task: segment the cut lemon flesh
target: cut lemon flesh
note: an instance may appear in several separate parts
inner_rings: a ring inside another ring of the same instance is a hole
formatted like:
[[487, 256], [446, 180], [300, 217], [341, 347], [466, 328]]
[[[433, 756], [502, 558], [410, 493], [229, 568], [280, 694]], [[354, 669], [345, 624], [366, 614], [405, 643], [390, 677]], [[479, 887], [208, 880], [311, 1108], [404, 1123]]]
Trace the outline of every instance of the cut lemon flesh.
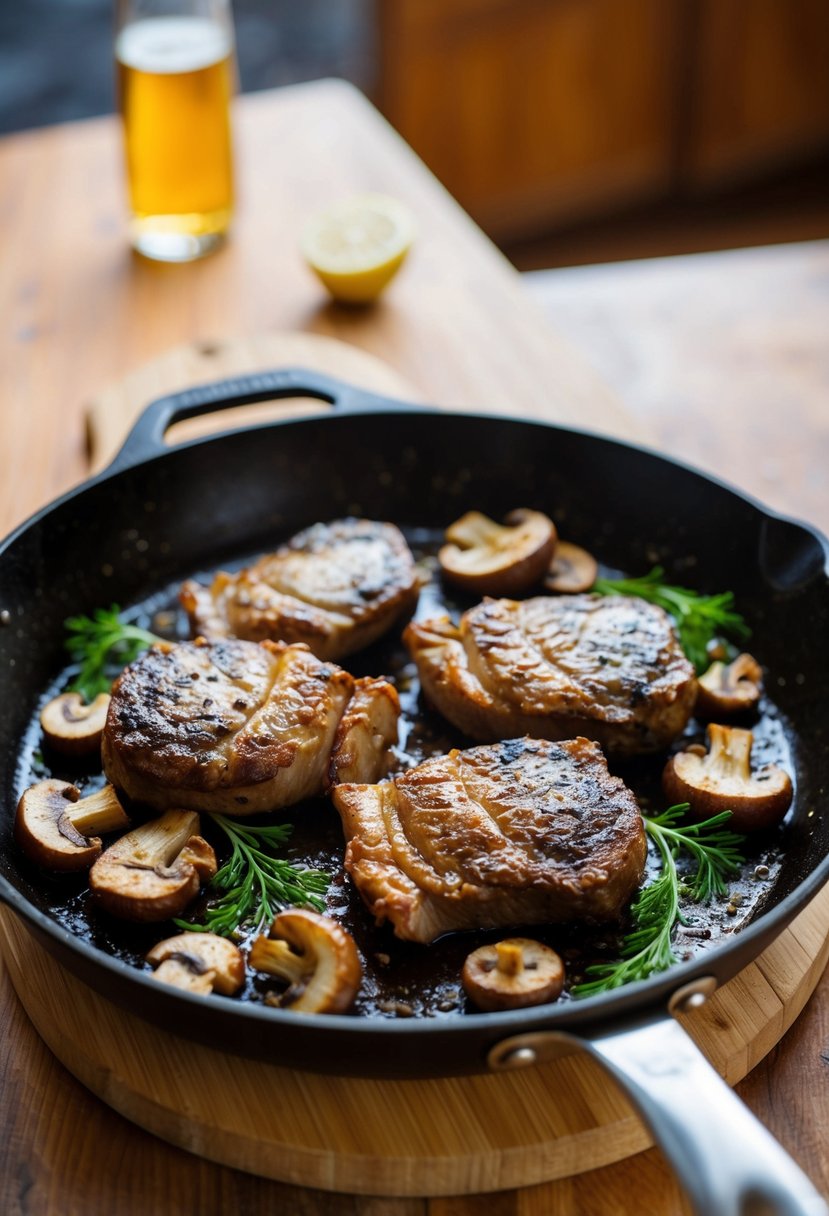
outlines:
[[395, 199], [381, 195], [364, 195], [345, 200], [311, 218], [303, 233], [301, 246], [304, 257], [334, 298], [354, 304], [374, 300], [394, 276], [408, 253], [414, 236], [414, 219], [409, 209]]

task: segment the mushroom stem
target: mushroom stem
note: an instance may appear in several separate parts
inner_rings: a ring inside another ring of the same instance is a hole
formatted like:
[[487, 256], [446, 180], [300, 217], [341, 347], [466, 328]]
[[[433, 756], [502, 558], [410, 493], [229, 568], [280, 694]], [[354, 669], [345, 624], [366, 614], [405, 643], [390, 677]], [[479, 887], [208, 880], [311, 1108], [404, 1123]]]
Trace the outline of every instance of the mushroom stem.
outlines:
[[793, 789], [791, 778], [783, 769], [768, 765], [753, 774], [751, 768], [752, 731], [712, 723], [708, 729], [709, 751], [701, 753], [697, 746], [671, 756], [665, 767], [662, 778], [663, 792], [674, 803], [688, 803], [694, 815], [701, 820], [726, 810], [732, 814], [730, 827], [739, 832], [760, 830], [772, 827], [783, 818], [792, 801]]
[[714, 780], [729, 779], [750, 779], [750, 760], [753, 735], [751, 731], [711, 724], [708, 729], [710, 748], [706, 768]]
[[513, 941], [506, 940], [497, 943], [495, 948], [497, 955], [496, 969], [505, 976], [519, 976], [524, 968], [524, 955], [520, 944]]
[[107, 849], [94, 864], [90, 873], [90, 887], [104, 909], [113, 915], [144, 922], [163, 920], [180, 914], [197, 893], [201, 882], [216, 873], [215, 855], [209, 844], [199, 836], [199, 817], [194, 811], [171, 810], [159, 818], [144, 824], [123, 836]]
[[129, 826], [129, 821], [111, 785], [83, 799], [74, 785], [55, 779], [47, 779], [28, 788], [21, 797], [17, 809], [14, 827], [15, 840], [29, 859], [41, 866], [57, 872], [72, 872], [89, 868], [102, 853], [102, 841], [99, 833], [106, 833]]
[[105, 834], [128, 826], [129, 820], [122, 807], [112, 786], [107, 784], [103, 789], [84, 798], [74, 804], [70, 803], [62, 817], [67, 819], [75, 830], [83, 836], [88, 837], [93, 834]]
[[287, 980], [290, 986], [280, 1003], [293, 1011], [307, 1013], [341, 1013], [346, 1011], [354, 1001], [362, 976], [362, 969], [356, 946], [350, 934], [332, 919], [306, 909], [290, 909], [276, 916], [271, 929], [271, 937], [258, 937], [250, 951], [249, 959], [251, 967]]
[[313, 964], [309, 965], [309, 960], [302, 955], [298, 954], [284, 941], [271, 939], [261, 935], [254, 942], [250, 950], [249, 959], [250, 964], [255, 970], [281, 978], [293, 985], [299, 985], [313, 973]]

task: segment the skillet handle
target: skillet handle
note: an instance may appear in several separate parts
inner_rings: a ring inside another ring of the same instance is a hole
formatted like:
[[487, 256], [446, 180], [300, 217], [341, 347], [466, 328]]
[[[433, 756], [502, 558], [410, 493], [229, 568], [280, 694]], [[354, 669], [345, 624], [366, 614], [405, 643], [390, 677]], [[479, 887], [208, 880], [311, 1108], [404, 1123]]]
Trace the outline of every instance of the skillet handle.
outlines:
[[322, 373], [302, 368], [285, 368], [236, 377], [202, 385], [160, 398], [148, 404], [134, 424], [106, 472], [112, 473], [156, 457], [167, 449], [164, 440], [165, 432], [177, 422], [230, 408], [264, 401], [288, 398], [305, 397], [326, 402], [339, 411], [354, 409], [388, 408], [398, 403], [345, 383]]
[[659, 1144], [686, 1190], [697, 1216], [827, 1216], [829, 1207], [796, 1163], [724, 1082], [677, 1021], [664, 1015], [604, 1031], [598, 1030], [575, 1035], [558, 1032], [518, 1036], [497, 1045], [489, 1054], [490, 1066], [499, 1069], [532, 1063], [560, 1052], [563, 1041], [582, 1048], [595, 1057], [620, 1084]]

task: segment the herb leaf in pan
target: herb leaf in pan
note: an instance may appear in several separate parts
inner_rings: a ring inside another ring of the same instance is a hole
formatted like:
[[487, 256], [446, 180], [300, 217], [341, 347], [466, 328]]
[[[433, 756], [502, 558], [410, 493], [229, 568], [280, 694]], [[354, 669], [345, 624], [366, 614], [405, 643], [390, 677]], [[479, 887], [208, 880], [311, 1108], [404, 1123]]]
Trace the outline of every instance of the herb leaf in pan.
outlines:
[[[687, 803], [673, 806], [658, 816], [642, 816], [646, 831], [660, 851], [661, 874], [641, 890], [630, 909], [633, 928], [622, 940], [619, 962], [594, 964], [586, 969], [587, 980], [574, 988], [571, 993], [578, 998], [597, 995], [665, 970], [678, 961], [672, 949], [672, 936], [677, 923], [688, 923], [679, 908], [680, 893], [684, 886], [695, 901], [707, 904], [713, 897], [726, 894], [726, 877], [739, 871], [744, 859], [739, 851], [744, 838], [724, 827], [732, 813], [726, 810], [701, 823], [681, 825], [680, 821], [689, 808]], [[680, 874], [676, 859], [684, 851], [697, 863], [697, 869], [690, 878]]]
[[292, 830], [290, 823], [268, 827], [245, 825], [215, 813], [211, 819], [227, 836], [233, 848], [230, 857], [212, 879], [207, 889], [209, 894], [218, 894], [220, 898], [209, 904], [201, 924], [177, 920], [173, 922], [181, 929], [233, 937], [242, 925], [249, 921], [254, 930], [268, 927], [279, 909], [289, 906], [310, 907], [322, 913], [325, 905], [323, 897], [330, 883], [330, 876], [320, 871], [297, 867], [285, 859], [275, 856], [273, 850], [287, 842]]
[[732, 591], [711, 595], [703, 595], [695, 591], [663, 583], [664, 569], [660, 566], [654, 566], [649, 573], [638, 578], [610, 579], [598, 578], [592, 589], [596, 594], [635, 596], [660, 606], [674, 618], [680, 643], [687, 657], [694, 665], [698, 674], [706, 670], [710, 662], [707, 646], [721, 634], [743, 640], [751, 634], [743, 618], [734, 608], [734, 597]]
[[163, 640], [156, 634], [120, 619], [120, 607], [114, 603], [109, 609], [97, 608], [92, 616], [79, 615], [68, 618], [64, 623], [68, 634], [65, 645], [73, 660], [80, 665], [80, 670], [69, 686], [69, 690], [78, 692], [88, 704], [100, 693], [109, 692], [114, 676], [147, 648]]

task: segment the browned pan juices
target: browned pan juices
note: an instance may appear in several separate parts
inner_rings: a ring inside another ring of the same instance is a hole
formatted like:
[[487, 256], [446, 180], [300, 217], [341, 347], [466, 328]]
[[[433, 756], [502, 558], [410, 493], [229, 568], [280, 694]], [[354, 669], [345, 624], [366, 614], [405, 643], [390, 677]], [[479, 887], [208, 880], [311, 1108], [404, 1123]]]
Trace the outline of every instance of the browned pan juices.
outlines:
[[[291, 822], [294, 832], [282, 853], [295, 863], [321, 869], [332, 875], [326, 910], [353, 934], [364, 963], [364, 980], [354, 1009], [358, 1015], [387, 1018], [453, 1018], [471, 1012], [459, 982], [464, 957], [479, 944], [506, 936], [514, 930], [451, 934], [428, 946], [395, 939], [389, 926], [376, 927], [342, 867], [344, 846], [339, 817], [329, 800], [317, 799], [250, 821], [263, 824]], [[679, 959], [687, 959], [729, 938], [761, 910], [773, 888], [785, 843], [785, 828], [748, 842], [745, 867], [729, 886], [729, 897], [704, 906], [685, 900], [682, 909], [689, 923], [677, 930], [673, 948]], [[343, 661], [354, 675], [387, 675], [398, 686], [403, 711], [394, 768], [399, 771], [452, 748], [473, 745], [422, 703], [416, 671], [396, 629], [369, 649]], [[48, 892], [48, 911], [60, 925], [102, 951], [142, 970], [149, 970], [143, 956], [155, 941], [178, 931], [170, 923], [160, 926], [138, 926], [114, 919], [96, 910], [84, 877], [55, 877], [40, 873], [21, 856], [18, 866], [31, 882]], [[569, 987], [580, 981], [587, 964], [615, 958], [624, 926], [573, 925], [514, 928], [554, 947], [566, 961]], [[441, 582], [435, 557], [442, 536], [426, 529], [407, 532], [407, 539], [428, 581], [422, 590], [416, 616], [423, 618], [445, 611], [455, 618], [475, 601], [450, 592]], [[26, 736], [19, 763], [16, 792], [49, 775], [74, 782], [89, 792], [104, 783], [100, 773], [73, 766], [42, 749], [40, 725], [35, 717]], [[746, 722], [754, 732], [753, 764], [777, 764], [795, 777], [792, 730], [766, 694], [756, 719]], [[129, 609], [128, 619], [173, 639], [188, 636], [186, 620], [177, 603], [178, 582]], [[665, 809], [659, 783], [665, 756], [610, 762], [610, 770], [627, 781], [645, 810]], [[277, 990], [272, 979], [250, 972], [239, 999], [261, 1001]], [[202, 831], [216, 847], [220, 865], [229, 853], [226, 837], [202, 815]], [[704, 740], [705, 728], [692, 719], [676, 748]], [[44, 702], [62, 688], [71, 674], [67, 669], [43, 695]], [[204, 896], [185, 913], [188, 920], [198, 920], [206, 901]], [[205, 583], [213, 573], [202, 571], [193, 576]], [[614, 578], [621, 572], [603, 567], [600, 573]], [[651, 848], [649, 871], [655, 862]], [[566, 991], [561, 1000], [573, 1000]]]

